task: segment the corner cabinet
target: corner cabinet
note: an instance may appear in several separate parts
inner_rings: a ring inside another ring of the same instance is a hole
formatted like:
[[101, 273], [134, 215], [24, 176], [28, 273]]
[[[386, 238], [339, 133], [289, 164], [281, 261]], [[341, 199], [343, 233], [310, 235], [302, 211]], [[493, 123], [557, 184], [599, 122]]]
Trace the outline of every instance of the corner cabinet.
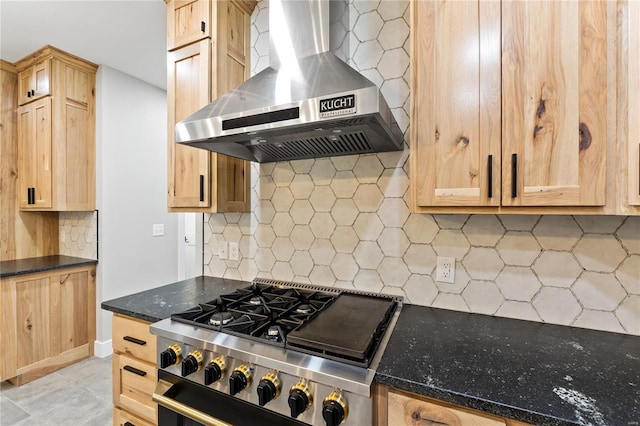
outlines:
[[9, 380], [18, 385], [29, 382], [82, 359], [93, 355], [95, 336], [95, 283], [96, 269], [95, 265], [91, 265], [9, 277], [0, 280], [0, 304], [2, 321], [0, 323], [0, 343], [3, 348], [3, 355], [0, 361], [0, 381]]
[[609, 109], [608, 66], [615, 62], [608, 54], [609, 31], [613, 32], [607, 3], [598, 1], [564, 2], [545, 1], [533, 2], [504, 1], [500, 2], [450, 2], [433, 0], [413, 2], [412, 28], [428, 29], [413, 32], [412, 98], [411, 173], [413, 210], [418, 212], [533, 213], [605, 213], [607, 184], [608, 144], [616, 142], [607, 130], [615, 127], [615, 108]]
[[46, 47], [15, 63], [19, 73], [18, 86], [18, 197], [20, 210], [58, 211], [90, 211], [95, 209], [95, 76], [98, 66], [47, 45]]
[[167, 2], [168, 12], [168, 134], [168, 211], [185, 212], [245, 212], [250, 210], [250, 162], [196, 148], [175, 144], [175, 124], [241, 83], [249, 76], [250, 48], [249, 33], [251, 12], [255, 7], [255, 2], [198, 0], [192, 1], [171, 0]]

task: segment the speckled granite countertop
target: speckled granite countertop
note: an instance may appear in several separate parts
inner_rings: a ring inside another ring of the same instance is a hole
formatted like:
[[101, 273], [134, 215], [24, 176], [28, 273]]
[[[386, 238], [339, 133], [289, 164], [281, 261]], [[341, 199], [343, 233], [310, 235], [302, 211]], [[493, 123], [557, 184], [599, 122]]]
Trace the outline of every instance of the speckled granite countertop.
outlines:
[[13, 276], [40, 272], [71, 267], [86, 265], [97, 264], [98, 260], [58, 255], [49, 256], [29, 258], [0, 262], [0, 278], [4, 278]]
[[404, 305], [375, 377], [376, 382], [453, 403], [535, 424], [638, 425], [640, 420], [640, 337], [473, 314], [409, 305]]
[[103, 302], [100, 307], [106, 310], [151, 322], [156, 322], [169, 317], [174, 313], [182, 312], [200, 303], [204, 303], [215, 299], [221, 295], [230, 293], [240, 288], [246, 287], [251, 284], [248, 282], [201, 276], [115, 299]]

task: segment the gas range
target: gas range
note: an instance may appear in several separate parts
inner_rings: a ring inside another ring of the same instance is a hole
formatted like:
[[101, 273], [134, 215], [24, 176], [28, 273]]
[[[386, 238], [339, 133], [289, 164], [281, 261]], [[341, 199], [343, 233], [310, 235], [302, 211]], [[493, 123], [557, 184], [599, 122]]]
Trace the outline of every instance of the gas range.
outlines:
[[[398, 297], [271, 280], [256, 279], [247, 287], [196, 306], [152, 325], [150, 331], [158, 336], [159, 385], [153, 397], [160, 405], [202, 424], [264, 424], [363, 425], [372, 423], [371, 385], [376, 368], [400, 311], [401, 301]], [[199, 393], [203, 402], [199, 407], [196, 396], [176, 397], [178, 388], [191, 389], [190, 393]], [[229, 410], [230, 404], [240, 404], [237, 409]], [[237, 415], [236, 410], [246, 414]]]

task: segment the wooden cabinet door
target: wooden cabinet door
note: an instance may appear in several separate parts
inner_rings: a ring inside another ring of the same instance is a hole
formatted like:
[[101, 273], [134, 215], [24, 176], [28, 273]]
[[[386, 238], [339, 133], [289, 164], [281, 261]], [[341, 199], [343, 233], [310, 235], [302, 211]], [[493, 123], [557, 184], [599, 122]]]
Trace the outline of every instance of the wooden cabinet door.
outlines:
[[168, 207], [209, 207], [211, 203], [210, 174], [210, 151], [176, 144], [174, 129], [176, 123], [203, 107], [209, 102], [210, 59], [210, 40], [206, 39], [199, 42], [168, 53], [168, 84], [167, 88], [168, 110]]
[[[50, 208], [52, 204], [52, 121], [51, 108], [51, 97], [47, 97], [18, 108], [18, 133], [19, 173], [20, 188], [18, 193], [22, 209], [35, 209]], [[34, 196], [29, 204], [29, 188], [32, 188]]]
[[51, 314], [51, 281], [50, 277], [44, 277], [37, 279], [28, 279], [16, 280], [11, 283], [15, 286], [15, 309], [17, 329], [17, 342], [16, 346], [17, 352], [17, 359], [16, 366], [18, 371], [22, 368], [48, 358], [52, 355], [51, 346], [51, 330], [50, 326]]
[[18, 105], [23, 105], [42, 97], [50, 94], [50, 60], [44, 60], [20, 72], [18, 80]]
[[414, 32], [414, 55], [412, 69], [414, 75], [412, 145], [412, 176], [416, 206], [498, 206], [500, 202], [500, 45], [500, 2], [452, 2], [435, 0], [414, 2], [413, 27], [421, 29]]
[[502, 202], [503, 206], [596, 206], [605, 204], [606, 146], [607, 142], [606, 19], [606, 2], [585, 0], [577, 2], [561, 1], [518, 1], [504, 0], [502, 4], [502, 109], [503, 113], [502, 136], [503, 145], [502, 170], [503, 183]]
[[89, 339], [91, 322], [90, 318], [89, 305], [96, 298], [91, 298], [89, 294], [91, 287], [89, 283], [90, 277], [90, 271], [79, 271], [55, 276], [51, 283], [52, 287], [52, 336], [51, 344], [53, 354], [62, 353], [89, 343], [93, 344]]
[[627, 180], [628, 194], [628, 203], [631, 205], [640, 205], [640, 2], [636, 1], [628, 1], [628, 24], [627, 28], [628, 76], [627, 92], [628, 112], [627, 120], [628, 126], [628, 176]]
[[167, 18], [167, 46], [169, 51], [179, 48], [200, 40], [210, 37], [211, 31], [210, 19], [212, 2], [209, 0], [173, 0], [167, 3], [167, 9], [168, 13]]

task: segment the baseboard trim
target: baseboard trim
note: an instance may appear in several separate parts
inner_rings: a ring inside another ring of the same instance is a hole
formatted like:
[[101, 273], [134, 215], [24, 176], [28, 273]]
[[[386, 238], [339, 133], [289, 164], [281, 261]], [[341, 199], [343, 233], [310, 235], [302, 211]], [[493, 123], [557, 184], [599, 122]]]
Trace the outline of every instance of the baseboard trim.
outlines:
[[105, 358], [112, 354], [113, 350], [112, 345], [112, 340], [110, 339], [103, 342], [98, 341], [94, 341], [94, 356], [101, 358]]

